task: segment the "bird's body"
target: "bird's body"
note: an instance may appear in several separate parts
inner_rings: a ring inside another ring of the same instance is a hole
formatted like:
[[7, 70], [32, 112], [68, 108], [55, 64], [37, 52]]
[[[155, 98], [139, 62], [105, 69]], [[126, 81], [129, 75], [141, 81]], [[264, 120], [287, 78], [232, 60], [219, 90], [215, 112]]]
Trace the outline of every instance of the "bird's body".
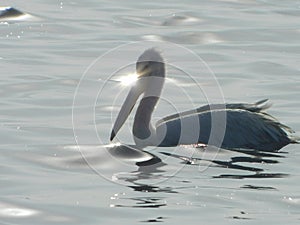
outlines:
[[137, 71], [139, 78], [137, 82], [130, 91], [120, 111], [112, 131], [111, 140], [113, 139], [127, 118], [135, 104], [139, 96], [143, 94], [142, 98], [136, 112], [133, 127], [133, 134], [136, 145], [141, 147], [150, 146], [161, 146], [166, 147], [189, 144], [206, 144], [229, 149], [253, 149], [267, 151], [276, 151], [288, 144], [296, 141], [288, 135], [292, 130], [264, 112], [262, 111], [270, 107], [266, 99], [252, 104], [220, 104], [206, 105], [198, 108], [169, 116], [159, 120], [154, 127], [151, 122], [151, 116], [159, 99], [164, 82], [165, 74], [165, 65], [160, 53], [153, 49], [148, 49], [139, 58], [137, 64]]
[[[200, 128], [198, 143], [208, 144], [211, 133], [212, 116], [219, 117], [218, 114], [222, 114], [226, 111], [226, 121], [224, 137], [220, 146], [222, 148], [230, 149], [234, 148], [253, 149], [268, 151], [275, 151], [280, 149], [291, 142], [285, 131], [284, 132], [285, 127], [271, 118], [266, 114], [248, 111], [244, 109], [227, 109], [225, 111], [213, 110], [206, 111], [181, 118], [176, 118], [165, 122], [158, 125], [156, 129], [159, 130], [161, 126], [167, 126], [168, 131], [163, 141], [158, 146], [175, 146], [179, 144], [191, 144], [188, 140], [181, 138], [180, 143], [178, 143], [180, 133], [177, 127], [181, 127], [181, 124], [186, 124], [190, 121], [194, 121], [193, 117], [198, 117]], [[195, 133], [192, 125], [191, 124], [189, 132]], [[213, 139], [210, 145], [218, 145]], [[190, 135], [183, 135], [184, 138]]]

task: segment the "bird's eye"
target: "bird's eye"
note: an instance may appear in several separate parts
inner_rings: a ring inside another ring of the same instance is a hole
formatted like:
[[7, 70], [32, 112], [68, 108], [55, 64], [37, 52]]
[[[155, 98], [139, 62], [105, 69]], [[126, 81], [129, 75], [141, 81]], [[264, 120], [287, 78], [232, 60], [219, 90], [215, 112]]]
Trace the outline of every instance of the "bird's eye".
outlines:
[[143, 71], [147, 70], [149, 68], [149, 64], [146, 64], [143, 69]]
[[143, 76], [149, 76], [150, 68], [149, 64], [146, 64], [143, 69], [142, 72]]
[[145, 75], [147, 72], [149, 68], [149, 65], [147, 64], [139, 64], [141, 65], [137, 67], [137, 72], [141, 77], [141, 75]]

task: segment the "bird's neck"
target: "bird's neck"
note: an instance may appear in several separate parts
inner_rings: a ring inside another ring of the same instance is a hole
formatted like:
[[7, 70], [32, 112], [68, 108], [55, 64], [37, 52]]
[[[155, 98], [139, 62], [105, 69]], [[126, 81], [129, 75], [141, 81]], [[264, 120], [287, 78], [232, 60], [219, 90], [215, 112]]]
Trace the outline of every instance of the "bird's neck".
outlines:
[[136, 112], [134, 120], [133, 129], [133, 134], [136, 138], [144, 140], [151, 137], [150, 136], [154, 134], [153, 133], [154, 129], [151, 124], [151, 120], [152, 114], [156, 105], [158, 101], [159, 97], [153, 96], [147, 96], [149, 97], [145, 97], [141, 100]]
[[149, 77], [145, 77], [143, 81], [145, 86], [147, 87], [137, 109], [134, 120], [133, 128], [133, 132], [134, 138], [136, 144], [142, 146], [156, 145], [157, 140], [156, 139], [156, 129], [152, 126], [151, 121], [152, 114], [159, 99], [164, 83], [164, 77], [151, 76]]

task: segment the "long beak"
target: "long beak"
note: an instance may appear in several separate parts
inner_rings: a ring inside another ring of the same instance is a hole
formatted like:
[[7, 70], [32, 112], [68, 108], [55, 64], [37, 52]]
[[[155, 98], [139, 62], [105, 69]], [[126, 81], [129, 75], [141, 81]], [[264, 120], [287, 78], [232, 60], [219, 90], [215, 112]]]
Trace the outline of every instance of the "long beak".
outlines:
[[112, 141], [124, 123], [128, 117], [133, 108], [139, 97], [142, 93], [142, 89], [140, 86], [139, 88], [138, 81], [131, 89], [125, 101], [122, 106], [122, 107], [118, 115], [112, 130], [110, 138], [110, 141]]

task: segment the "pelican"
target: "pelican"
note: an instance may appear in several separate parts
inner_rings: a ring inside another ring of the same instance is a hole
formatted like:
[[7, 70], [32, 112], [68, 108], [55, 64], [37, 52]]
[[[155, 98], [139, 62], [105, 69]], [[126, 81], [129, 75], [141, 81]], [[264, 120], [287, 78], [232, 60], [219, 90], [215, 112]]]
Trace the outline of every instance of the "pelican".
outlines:
[[[111, 132], [110, 141], [114, 139], [120, 129], [125, 122], [140, 96], [142, 97], [136, 111], [132, 130], [135, 143], [137, 147], [155, 146], [168, 147], [180, 145], [185, 145], [200, 144], [216, 146], [226, 149], [251, 149], [265, 151], [277, 151], [290, 143], [297, 143], [296, 138], [289, 136], [293, 131], [288, 127], [280, 123], [273, 117], [263, 111], [271, 106], [266, 99], [262, 100], [252, 104], [215, 104], [207, 105], [191, 110], [165, 117], [157, 122], [155, 126], [151, 123], [151, 117], [162, 91], [165, 79], [165, 65], [163, 57], [158, 50], [152, 48], [145, 51], [138, 59], [136, 65], [136, 73], [138, 76], [136, 83], [132, 86], [123, 104], [117, 117]], [[222, 129], [222, 122], [225, 126], [224, 131], [220, 137], [215, 138], [211, 138], [213, 126], [218, 129], [218, 124]]]

